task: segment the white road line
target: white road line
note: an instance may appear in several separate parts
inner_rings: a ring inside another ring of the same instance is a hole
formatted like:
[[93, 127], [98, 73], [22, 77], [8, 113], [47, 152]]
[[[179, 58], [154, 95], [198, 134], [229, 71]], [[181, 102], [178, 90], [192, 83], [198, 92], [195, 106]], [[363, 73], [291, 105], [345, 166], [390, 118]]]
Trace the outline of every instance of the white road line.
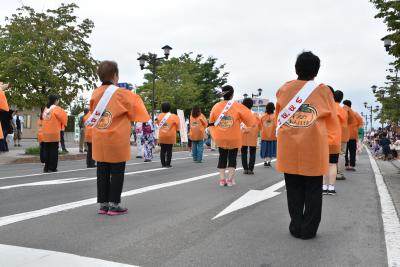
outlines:
[[[93, 170], [93, 168], [84, 168], [80, 169], [76, 169], [63, 171], [54, 172], [50, 173], [40, 173], [24, 175], [15, 176], [1, 177], [0, 176], [0, 180], [11, 179], [39, 176], [52, 175], [63, 173], [68, 173], [72, 172], [89, 170]], [[148, 162], [130, 163], [126, 164], [127, 166], [138, 165], [148, 164], [155, 163], [160, 163], [157, 161], [151, 161], [153, 162]], [[182, 157], [180, 158], [173, 158], [172, 161], [182, 160], [187, 159], [192, 159], [192, 157]], [[204, 155], [204, 157], [210, 156], [208, 155]]]
[[92, 266], [101, 267], [134, 267], [136, 266], [121, 263], [108, 261], [94, 258], [85, 257], [77, 255], [66, 253], [47, 250], [29, 248], [0, 244], [0, 266], [15, 267], [27, 266], [32, 267], [54, 266], [65, 267], [73, 266], [78, 267]]
[[394, 205], [391, 197], [388, 190], [378, 166], [375, 160], [372, 156], [368, 148], [365, 147], [369, 156], [370, 161], [375, 175], [375, 179], [380, 199], [385, 238], [388, 262], [388, 266], [400, 266], [400, 222]]
[[[14, 223], [19, 222], [52, 214], [85, 206], [95, 204], [97, 201], [96, 197], [83, 200], [64, 204], [63, 204], [42, 209], [12, 215], [0, 217], [0, 227]], [[189, 183], [195, 181], [202, 180], [210, 177], [217, 176], [220, 172], [216, 172], [207, 174], [186, 179], [163, 183], [144, 187], [128, 191], [122, 193], [122, 197], [132, 196], [160, 189], [174, 186]], [[263, 162], [255, 165], [256, 166], [260, 166], [264, 164]], [[235, 170], [240, 170], [244, 168], [238, 168]]]
[[[4, 186], [0, 187], [0, 190], [4, 190], [23, 187], [43, 186], [48, 185], [56, 185], [73, 183], [80, 182], [88, 181], [97, 179], [97, 177], [89, 177], [91, 178], [85, 177], [79, 177], [75, 178], [69, 178], [63, 179], [51, 180], [36, 182], [20, 184]], [[145, 173], [163, 170], [166, 170], [166, 168], [156, 168], [154, 169], [150, 169], [139, 171], [125, 173], [125, 176], [130, 175], [136, 174]]]

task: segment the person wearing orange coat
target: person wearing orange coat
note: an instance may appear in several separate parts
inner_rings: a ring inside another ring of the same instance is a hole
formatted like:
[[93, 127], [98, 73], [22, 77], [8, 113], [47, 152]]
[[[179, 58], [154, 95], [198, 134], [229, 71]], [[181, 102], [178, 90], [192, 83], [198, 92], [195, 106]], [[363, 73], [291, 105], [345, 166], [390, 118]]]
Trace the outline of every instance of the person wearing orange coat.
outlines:
[[261, 134], [261, 146], [260, 155], [264, 162], [264, 167], [271, 167], [271, 162], [272, 158], [276, 157], [277, 140], [276, 133], [276, 120], [275, 107], [274, 103], [270, 102], [266, 106], [265, 114], [261, 118], [261, 127], [262, 125]]
[[160, 156], [162, 167], [167, 168], [171, 168], [172, 152], [173, 146], [176, 142], [177, 132], [180, 131], [180, 121], [178, 116], [170, 112], [171, 108], [170, 104], [167, 102], [161, 104], [161, 113], [158, 117], [157, 125], [159, 126], [159, 139], [158, 141], [161, 147]]
[[[257, 146], [258, 134], [260, 130], [260, 120], [257, 114], [253, 114], [254, 118], [254, 124], [249, 127], [245, 126], [243, 123], [241, 124], [242, 138], [241, 156], [242, 164], [244, 170], [244, 174], [248, 174], [250, 175], [254, 174], [254, 167], [256, 159], [256, 150]], [[242, 103], [245, 106], [251, 111], [253, 104], [253, 100], [250, 98], [245, 98]], [[249, 153], [249, 160], [247, 159]]]
[[[319, 84], [303, 102], [297, 111], [277, 130], [277, 161], [276, 166], [277, 170], [284, 173], [285, 179], [289, 214], [291, 219], [289, 229], [292, 236], [303, 239], [309, 239], [315, 237], [321, 220], [322, 204], [322, 189], [323, 175], [328, 171], [329, 157], [329, 146], [328, 135], [335, 130], [337, 117], [334, 100], [330, 90], [325, 84]], [[275, 113], [279, 114], [307, 83], [317, 76], [320, 66], [320, 59], [311, 52], [303, 52], [297, 58], [295, 67], [298, 78], [284, 84], [276, 93], [277, 101]]]
[[357, 142], [359, 138], [358, 135], [358, 128], [362, 127], [363, 123], [363, 121], [360, 115], [356, 112], [351, 109], [352, 103], [350, 100], [346, 100], [342, 102], [349, 110], [349, 114], [352, 118], [352, 122], [349, 126], [349, 139], [347, 143], [346, 151], [345, 156], [345, 162], [346, 170], [351, 171], [355, 171], [356, 161]]
[[[219, 155], [218, 166], [220, 179], [219, 184], [221, 186], [231, 186], [235, 185], [234, 177], [237, 164], [237, 157], [238, 149], [242, 147], [242, 142], [240, 126], [242, 122], [247, 126], [251, 126], [254, 125], [254, 117], [250, 110], [243, 105], [237, 102], [232, 100], [234, 93], [234, 88], [229, 85], [222, 86], [222, 93], [224, 100], [214, 105], [211, 111], [210, 117], [211, 133], [212, 137], [216, 144], [219, 150]], [[225, 177], [225, 173], [228, 166], [228, 177]]]
[[92, 127], [86, 126], [84, 124], [89, 118], [91, 115], [91, 113], [88, 108], [85, 108], [84, 111], [83, 122], [84, 136], [84, 140], [86, 144], [87, 152], [86, 162], [87, 168], [94, 168], [96, 167], [96, 163], [93, 159], [92, 154]]
[[[332, 127], [332, 131], [328, 132], [329, 154], [329, 167], [325, 176], [324, 174], [323, 187], [322, 185], [323, 194], [328, 195], [335, 195], [336, 193], [335, 186], [337, 174], [337, 166], [339, 158], [339, 155], [341, 148], [342, 126], [345, 122], [345, 117], [340, 106], [335, 103], [335, 107], [337, 116], [337, 118], [334, 122], [335, 125]], [[335, 91], [332, 87], [328, 85], [332, 92], [332, 97], [334, 98]]]
[[193, 161], [199, 163], [201, 163], [203, 158], [204, 142], [205, 134], [205, 130], [208, 125], [206, 117], [201, 113], [201, 111], [200, 107], [196, 106], [195, 105], [192, 109], [191, 115], [189, 121], [190, 128], [189, 133], [190, 140], [192, 140], [192, 153]]
[[[131, 121], [147, 122], [150, 118], [141, 97], [128, 90], [116, 87], [119, 79], [119, 72], [117, 63], [112, 61], [103, 61], [98, 66], [97, 73], [102, 84], [92, 94], [90, 102], [90, 109], [92, 116], [86, 122], [92, 129], [92, 149], [93, 159], [97, 161], [97, 202], [101, 205], [98, 214], [112, 216], [126, 214], [128, 209], [120, 206], [126, 162], [131, 159], [131, 148], [130, 143], [131, 125]], [[101, 114], [96, 114], [99, 110], [102, 110]], [[108, 88], [116, 90], [107, 91]]]
[[61, 132], [61, 128], [66, 126], [68, 118], [66, 112], [62, 108], [58, 106], [59, 101], [59, 97], [55, 95], [49, 95], [48, 102], [43, 112], [42, 119], [43, 117], [42, 126], [43, 144], [44, 152], [44, 162], [45, 160], [44, 172], [57, 172], [58, 158], [58, 144], [61, 138], [60, 134]]
[[[8, 84], [4, 84], [3, 82], [0, 82], [0, 110], [9, 112], [9, 108], [8, 104], [4, 91], [5, 90], [8, 88]], [[3, 131], [1, 125], [1, 121], [0, 124], [0, 140], [2, 143], [4, 138]], [[6, 142], [6, 140], [3, 141]]]

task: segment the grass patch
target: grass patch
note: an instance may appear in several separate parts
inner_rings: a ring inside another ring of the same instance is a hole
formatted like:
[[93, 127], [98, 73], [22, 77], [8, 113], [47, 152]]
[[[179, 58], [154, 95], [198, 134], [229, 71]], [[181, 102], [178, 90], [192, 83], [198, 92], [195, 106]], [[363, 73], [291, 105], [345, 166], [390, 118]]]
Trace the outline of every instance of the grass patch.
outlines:
[[40, 154], [40, 150], [39, 146], [35, 146], [33, 147], [29, 147], [25, 149], [25, 154], [28, 155], [38, 155]]

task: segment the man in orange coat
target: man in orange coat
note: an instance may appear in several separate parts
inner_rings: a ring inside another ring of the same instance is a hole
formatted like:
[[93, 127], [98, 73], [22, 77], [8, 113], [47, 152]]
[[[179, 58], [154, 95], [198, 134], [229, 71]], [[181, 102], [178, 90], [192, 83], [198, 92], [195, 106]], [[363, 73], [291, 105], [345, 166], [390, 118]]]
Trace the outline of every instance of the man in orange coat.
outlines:
[[[3, 82], [0, 82], [0, 110], [9, 112], [9, 108], [8, 104], [4, 91], [5, 90], [8, 88], [8, 84], [4, 84]], [[2, 139], [4, 138], [3, 131], [2, 132], [1, 122], [0, 124], [0, 141], [4, 141]], [[4, 140], [5, 142], [7, 141], [5, 140]]]
[[170, 112], [171, 108], [170, 104], [167, 102], [161, 104], [161, 113], [158, 117], [157, 124], [159, 127], [159, 138], [158, 142], [161, 147], [160, 156], [162, 167], [167, 168], [171, 168], [172, 153], [173, 145], [176, 144], [176, 134], [180, 129], [180, 121], [178, 116]]
[[353, 171], [355, 171], [356, 159], [357, 142], [359, 138], [358, 135], [358, 128], [362, 127], [363, 125], [363, 121], [360, 115], [356, 112], [351, 109], [352, 103], [350, 100], [346, 100], [343, 103], [345, 107], [346, 105], [349, 111], [349, 114], [352, 118], [352, 122], [349, 126], [349, 140], [347, 144], [346, 152], [345, 157], [345, 162], [346, 170]]
[[44, 162], [45, 160], [44, 172], [57, 172], [58, 158], [58, 144], [61, 139], [61, 128], [66, 127], [68, 118], [67, 114], [62, 108], [58, 106], [59, 101], [59, 97], [55, 95], [49, 95], [48, 102], [42, 116], [43, 119], [42, 124], [42, 136], [44, 152]]
[[139, 96], [126, 89], [116, 87], [119, 78], [118, 73], [119, 73], [117, 63], [110, 61], [104, 61], [99, 64], [97, 73], [102, 83], [100, 87], [94, 90], [90, 102], [90, 110], [93, 114], [86, 122], [92, 129], [92, 139], [93, 159], [97, 161], [97, 190], [98, 188], [97, 200], [100, 205], [99, 214], [116, 215], [127, 214], [127, 209], [120, 206], [126, 162], [131, 159], [130, 135], [131, 131], [131, 121], [147, 122], [150, 118], [142, 100]]
[[[243, 169], [244, 169], [244, 174], [250, 174], [250, 175], [254, 174], [254, 167], [256, 159], [256, 152], [258, 136], [261, 126], [260, 119], [257, 114], [253, 113], [254, 119], [254, 124], [248, 127], [243, 123], [241, 124], [242, 138], [241, 156]], [[250, 111], [253, 105], [253, 100], [250, 98], [245, 98], [242, 103], [245, 107], [246, 106]], [[249, 150], [249, 162], [247, 158], [248, 155]]]
[[[314, 88], [306, 99], [300, 99], [301, 107], [290, 117], [277, 131], [277, 170], [284, 173], [286, 183], [288, 207], [291, 220], [289, 227], [290, 232], [295, 238], [309, 239], [315, 237], [321, 220], [322, 202], [322, 185], [323, 175], [328, 171], [329, 157], [329, 151], [328, 134], [333, 131], [336, 124], [334, 123], [337, 119], [334, 100], [331, 91], [326, 85], [321, 84]], [[276, 94], [277, 99], [276, 112], [281, 117], [280, 111], [286, 107], [306, 84], [317, 76], [320, 65], [320, 59], [311, 52], [303, 52], [297, 58], [295, 67], [298, 78], [283, 85]]]

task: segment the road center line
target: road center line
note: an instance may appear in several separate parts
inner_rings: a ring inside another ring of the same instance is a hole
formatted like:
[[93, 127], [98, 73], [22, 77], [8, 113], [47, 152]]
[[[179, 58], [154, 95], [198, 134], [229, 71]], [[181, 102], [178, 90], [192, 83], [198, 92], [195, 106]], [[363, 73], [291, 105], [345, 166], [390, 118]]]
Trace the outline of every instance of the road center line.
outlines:
[[[85, 177], [78, 177], [76, 178], [71, 178], [52, 180], [43, 181], [37, 182], [27, 183], [12, 185], [4, 186], [0, 187], [0, 190], [4, 190], [22, 187], [44, 186], [47, 185], [56, 185], [73, 183], [80, 182], [88, 181], [97, 179], [97, 177], [89, 177], [91, 178]], [[125, 176], [129, 175], [145, 173], [159, 171], [164, 170], [168, 170], [165, 168], [156, 168], [154, 169], [150, 169], [139, 171], [125, 173]]]
[[[24, 175], [15, 176], [1, 177], [0, 176], [0, 180], [10, 179], [14, 179], [28, 177], [42, 176], [59, 174], [62, 173], [68, 173], [72, 172], [89, 170], [93, 170], [93, 168], [83, 168], [81, 169], [77, 169], [61, 171], [49, 173], [40, 173]], [[154, 161], [150, 162], [143, 162], [131, 163], [125, 164], [128, 166], [137, 165], [141, 165], [155, 163], [160, 163], [157, 161]], [[192, 157], [182, 157], [180, 158], [173, 158], [172, 161], [183, 160], [188, 159], [192, 159]], [[204, 155], [204, 157], [210, 156], [208, 155]]]
[[385, 238], [388, 262], [388, 266], [400, 266], [400, 222], [392, 199], [390, 195], [382, 175], [377, 164], [375, 160], [372, 156], [368, 148], [364, 146], [368, 153], [372, 168], [374, 172], [375, 178], [376, 183], [380, 199], [381, 209], [381, 213], [383, 222]]
[[[91, 205], [97, 203], [97, 198], [90, 198], [84, 200], [58, 205], [42, 209], [12, 215], [0, 217], [0, 227], [14, 223], [19, 222], [52, 214], [85, 206]], [[210, 177], [217, 176], [220, 172], [211, 173], [190, 178], [169, 182], [148, 186], [128, 191], [122, 193], [122, 197], [132, 196], [156, 190], [160, 189], [188, 183], [205, 179]], [[264, 164], [262, 161], [261, 163], [255, 164], [255, 166], [260, 166]], [[243, 169], [242, 167], [235, 170], [239, 170]]]

